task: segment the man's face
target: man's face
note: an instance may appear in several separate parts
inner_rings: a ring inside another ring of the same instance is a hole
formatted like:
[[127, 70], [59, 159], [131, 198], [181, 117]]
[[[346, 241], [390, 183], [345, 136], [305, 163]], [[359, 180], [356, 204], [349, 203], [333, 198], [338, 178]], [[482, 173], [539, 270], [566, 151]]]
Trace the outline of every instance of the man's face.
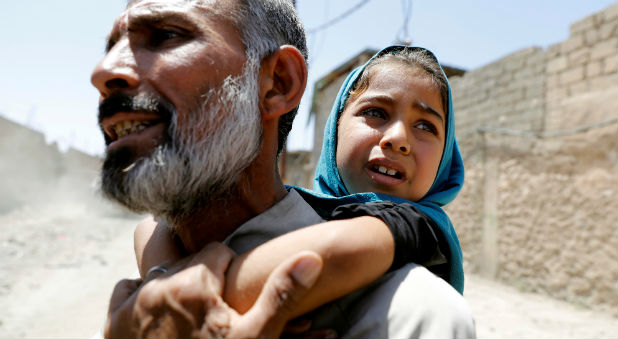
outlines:
[[103, 170], [103, 192], [136, 211], [146, 211], [161, 215], [187, 214], [188, 210], [227, 190], [258, 153], [261, 127], [257, 102], [257, 89], [256, 85], [259, 63], [246, 60], [243, 45], [233, 23], [214, 11], [226, 12], [222, 1], [205, 3], [179, 0], [144, 0], [131, 3], [115, 22], [108, 41], [107, 52], [92, 74], [92, 82], [100, 93], [99, 121], [107, 143], [107, 154]]
[[[232, 23], [224, 19], [207, 5], [197, 6], [194, 1], [172, 0], [144, 0], [131, 3], [125, 11], [116, 20], [108, 39], [107, 52], [92, 74], [92, 82], [99, 91], [103, 101], [119, 93], [132, 96], [156, 96], [176, 111], [179, 127], [184, 125], [188, 115], [199, 97], [211, 89], [220, 85], [226, 76], [239, 74], [245, 61], [244, 47]], [[101, 116], [101, 126], [105, 133], [108, 153], [120, 148], [130, 149], [135, 159], [148, 155], [162, 142], [170, 117], [161, 116], [153, 112], [127, 112], [121, 111]], [[140, 131], [125, 135], [133, 126]]]

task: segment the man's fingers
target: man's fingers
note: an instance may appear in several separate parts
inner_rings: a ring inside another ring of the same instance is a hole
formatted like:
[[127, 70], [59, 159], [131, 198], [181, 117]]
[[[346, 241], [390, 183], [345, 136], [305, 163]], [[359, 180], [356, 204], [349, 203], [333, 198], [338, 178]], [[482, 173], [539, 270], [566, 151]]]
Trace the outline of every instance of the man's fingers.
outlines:
[[225, 278], [225, 273], [232, 259], [234, 258], [235, 254], [230, 248], [220, 243], [212, 242], [207, 245], [201, 250], [193, 256], [191, 260], [188, 264], [188, 266], [197, 265], [205, 265], [212, 274], [216, 278], [213, 282], [214, 292], [218, 295], [222, 295]]
[[[135, 301], [135, 291], [140, 287], [141, 281], [140, 279], [131, 280], [125, 279], [117, 283], [114, 289], [110, 302], [107, 319], [104, 330], [104, 338], [126, 338], [133, 337], [135, 333], [132, 332], [132, 320], [130, 316], [132, 305]], [[119, 318], [125, 320], [121, 321], [118, 321]]]
[[132, 294], [138, 289], [141, 283], [141, 279], [125, 279], [118, 282], [115, 287], [112, 294], [110, 301], [109, 310], [110, 313], [114, 311], [120, 307], [123, 303], [127, 301]]
[[241, 318], [230, 335], [235, 336], [279, 337], [286, 323], [291, 317], [293, 311], [317, 280], [322, 269], [323, 263], [321, 258], [314, 252], [305, 251], [294, 256], [278, 266], [270, 275], [253, 307]]

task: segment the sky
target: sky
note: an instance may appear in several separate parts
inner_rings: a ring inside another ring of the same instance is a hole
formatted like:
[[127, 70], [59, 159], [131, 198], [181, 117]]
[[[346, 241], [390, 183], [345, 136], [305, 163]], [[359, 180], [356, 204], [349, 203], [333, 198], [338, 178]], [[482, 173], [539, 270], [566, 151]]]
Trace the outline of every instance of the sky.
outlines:
[[[310, 52], [307, 90], [288, 142], [289, 150], [311, 149], [313, 140], [312, 124], [308, 124], [309, 104], [313, 83], [366, 48], [379, 49], [395, 42], [410, 39], [413, 45], [425, 47], [433, 51], [441, 63], [466, 69], [475, 69], [524, 48], [535, 46], [545, 48], [568, 38], [570, 24], [616, 3], [616, 0], [474, 0], [467, 1], [404, 0], [296, 0], [298, 10], [308, 32], [308, 41]], [[28, 1], [5, 1], [0, 12], [0, 90], [0, 116], [43, 132], [48, 142], [56, 142], [62, 151], [71, 147], [92, 154], [101, 155], [104, 151], [103, 139], [96, 122], [98, 93], [90, 83], [90, 73], [103, 55], [105, 38], [114, 20], [125, 6], [126, 0], [32, 0]]]

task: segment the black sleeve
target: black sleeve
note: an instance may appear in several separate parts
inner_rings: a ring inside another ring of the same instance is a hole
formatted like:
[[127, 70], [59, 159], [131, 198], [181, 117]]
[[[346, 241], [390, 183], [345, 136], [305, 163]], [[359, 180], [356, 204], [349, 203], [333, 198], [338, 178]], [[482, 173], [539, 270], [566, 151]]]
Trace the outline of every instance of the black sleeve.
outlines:
[[442, 232], [434, 221], [412, 205], [407, 203], [399, 204], [388, 201], [373, 202], [343, 205], [336, 208], [331, 215], [331, 220], [346, 219], [362, 216], [372, 216], [380, 218], [387, 224], [393, 236], [395, 245], [395, 252], [394, 259], [389, 271], [397, 269], [410, 261], [426, 267], [435, 274], [443, 278], [448, 279], [449, 268], [447, 259], [449, 254], [449, 247]]

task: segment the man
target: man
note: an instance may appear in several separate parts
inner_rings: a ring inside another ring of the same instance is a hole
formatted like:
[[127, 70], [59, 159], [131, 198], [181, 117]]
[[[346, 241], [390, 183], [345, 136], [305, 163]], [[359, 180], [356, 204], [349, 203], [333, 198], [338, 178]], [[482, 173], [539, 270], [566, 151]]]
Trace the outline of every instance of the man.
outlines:
[[[277, 336], [282, 328], [277, 312], [285, 313], [286, 303], [294, 303], [312, 286], [321, 267], [319, 256], [304, 254], [286, 261], [272, 275], [260, 299], [279, 298], [279, 303], [256, 302], [257, 311], [238, 316], [220, 300], [223, 273], [232, 255], [219, 245], [207, 245], [214, 241], [226, 241], [234, 251], [243, 252], [285, 232], [323, 221], [295, 190], [286, 191], [277, 170], [276, 159], [284, 144], [306, 84], [306, 45], [303, 29], [289, 0], [134, 0], [116, 21], [109, 38], [106, 55], [93, 72], [92, 81], [101, 94], [99, 118], [108, 146], [102, 174], [102, 190], [109, 197], [136, 211], [148, 212], [169, 223], [183, 247], [192, 255], [158, 279], [148, 275], [148, 282], [124, 281], [118, 285], [111, 299], [107, 330], [108, 336]], [[314, 318], [315, 326], [336, 329], [342, 334], [361, 337], [464, 336], [474, 336], [471, 317], [463, 299], [443, 282], [436, 284], [424, 269], [409, 265], [389, 274], [373, 285], [322, 309]], [[258, 320], [250, 315], [267, 314]]]

